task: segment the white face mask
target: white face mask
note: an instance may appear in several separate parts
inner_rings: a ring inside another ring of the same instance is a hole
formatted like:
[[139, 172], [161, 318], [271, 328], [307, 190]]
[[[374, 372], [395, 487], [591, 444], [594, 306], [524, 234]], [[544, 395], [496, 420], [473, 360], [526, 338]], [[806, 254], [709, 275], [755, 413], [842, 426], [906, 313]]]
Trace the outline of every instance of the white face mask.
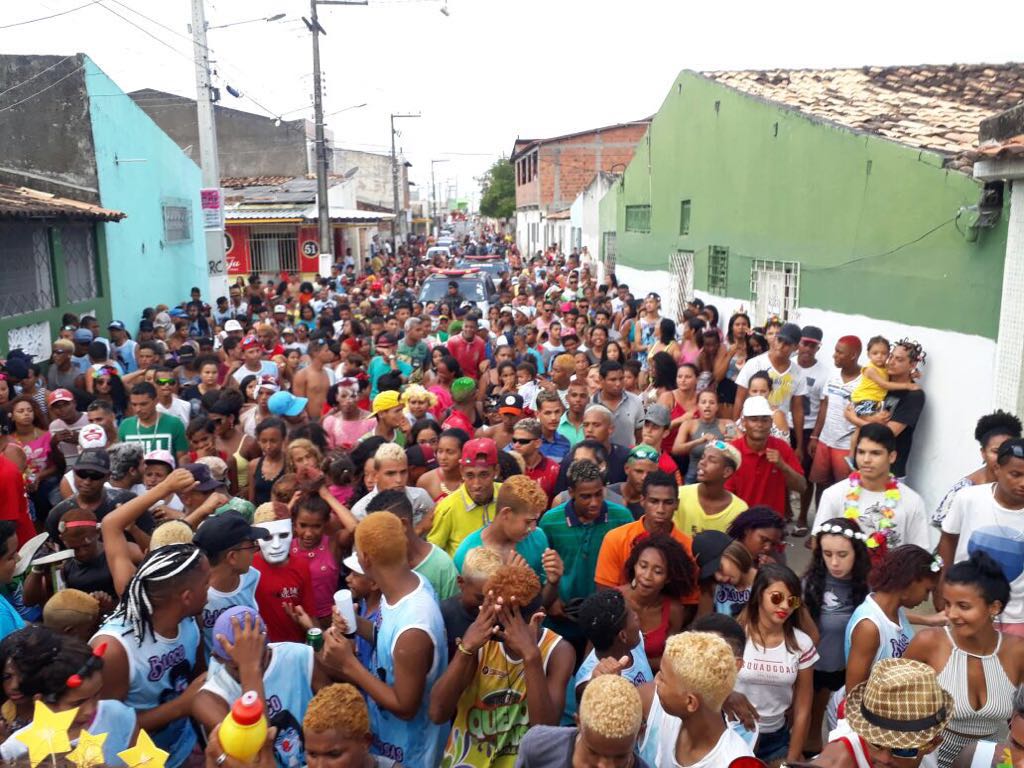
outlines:
[[290, 519], [254, 524], [258, 527], [262, 527], [272, 535], [269, 539], [257, 541], [263, 557], [267, 563], [276, 564], [283, 563], [288, 559], [293, 535], [292, 523]]

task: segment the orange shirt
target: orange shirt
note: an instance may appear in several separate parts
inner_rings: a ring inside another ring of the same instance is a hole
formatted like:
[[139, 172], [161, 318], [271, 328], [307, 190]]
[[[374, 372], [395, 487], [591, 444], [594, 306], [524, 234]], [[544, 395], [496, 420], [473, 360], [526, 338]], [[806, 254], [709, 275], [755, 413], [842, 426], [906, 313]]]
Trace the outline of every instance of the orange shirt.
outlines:
[[[610, 530], [605, 536], [599, 553], [594, 580], [597, 585], [614, 588], [626, 583], [625, 565], [631, 553], [634, 543], [637, 539], [648, 536], [642, 519]], [[692, 538], [681, 532], [677, 527], [673, 526], [671, 536], [681, 544], [692, 560]], [[699, 587], [696, 583], [691, 593], [682, 597], [680, 603], [696, 605], [699, 600]]]

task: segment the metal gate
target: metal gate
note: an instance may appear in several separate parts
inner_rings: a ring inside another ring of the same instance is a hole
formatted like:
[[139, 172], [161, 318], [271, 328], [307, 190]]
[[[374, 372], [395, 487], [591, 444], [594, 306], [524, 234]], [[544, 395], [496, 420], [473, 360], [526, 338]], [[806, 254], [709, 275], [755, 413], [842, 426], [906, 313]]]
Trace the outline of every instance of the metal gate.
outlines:
[[256, 229], [250, 235], [251, 272], [277, 275], [282, 272], [294, 273], [298, 271], [298, 251], [297, 234], [294, 229]]
[[751, 276], [752, 319], [755, 325], [761, 325], [774, 316], [786, 321], [799, 305], [799, 288], [800, 266], [798, 262], [755, 260], [752, 265]]
[[679, 251], [673, 253], [669, 256], [672, 278], [672, 284], [673, 288], [670, 300], [674, 299], [675, 304], [674, 308], [668, 302], [664, 302], [663, 309], [666, 316], [675, 317], [678, 324], [682, 322], [682, 315], [688, 300], [694, 296], [694, 251]]

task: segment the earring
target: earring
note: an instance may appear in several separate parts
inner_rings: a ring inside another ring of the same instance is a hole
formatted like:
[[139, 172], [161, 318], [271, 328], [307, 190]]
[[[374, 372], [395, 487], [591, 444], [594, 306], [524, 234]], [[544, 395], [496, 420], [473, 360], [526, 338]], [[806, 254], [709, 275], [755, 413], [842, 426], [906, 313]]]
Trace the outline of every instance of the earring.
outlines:
[[990, 614], [990, 621], [994, 624], [997, 619], [997, 614]]
[[631, 586], [632, 589], [636, 589], [636, 585], [637, 583], [635, 577], [631, 582], [630, 586]]

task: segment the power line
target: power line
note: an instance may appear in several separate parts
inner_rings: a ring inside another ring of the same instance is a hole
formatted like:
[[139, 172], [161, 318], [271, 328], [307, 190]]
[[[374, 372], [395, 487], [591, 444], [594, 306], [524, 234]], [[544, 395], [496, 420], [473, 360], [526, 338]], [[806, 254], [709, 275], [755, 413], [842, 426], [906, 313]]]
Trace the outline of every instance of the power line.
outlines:
[[101, 7], [142, 32], [149, 37], [191, 63], [194, 58], [182, 52], [164, 40], [151, 33], [150, 31], [106, 5], [101, 0], [97, 3]]
[[66, 57], [26, 79], [9, 87], [0, 93], [0, 97], [1, 97], [10, 92], [54, 69], [75, 56], [73, 54]]
[[4, 25], [0, 25], [0, 30], [12, 28], [47, 20], [66, 15], [85, 8], [98, 4], [101, 0], [90, 0], [90, 2], [59, 12], [54, 13], [49, 15], [30, 19]]
[[14, 108], [32, 99], [49, 90], [80, 71], [84, 70], [85, 66], [80, 65], [54, 82], [24, 98], [10, 105], [0, 108], [0, 112], [4, 112]]

